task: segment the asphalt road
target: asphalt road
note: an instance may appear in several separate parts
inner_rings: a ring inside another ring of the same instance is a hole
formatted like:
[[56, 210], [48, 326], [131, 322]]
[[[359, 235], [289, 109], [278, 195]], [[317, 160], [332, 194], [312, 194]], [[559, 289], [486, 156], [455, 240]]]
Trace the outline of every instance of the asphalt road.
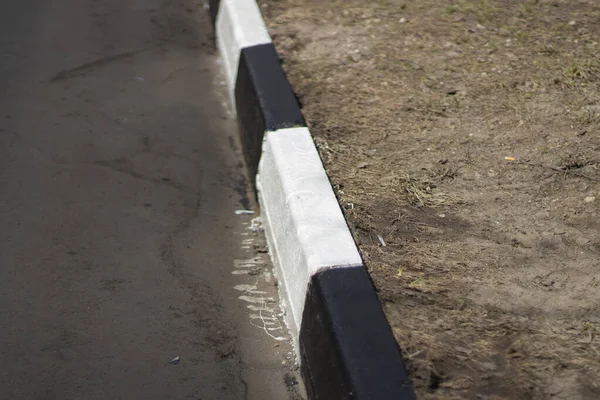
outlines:
[[[255, 254], [256, 238], [247, 230], [252, 215], [235, 215], [237, 209], [256, 208], [248, 196], [235, 122], [224, 106], [226, 98], [208, 16], [199, 0], [5, 0], [0, 3], [0, 399], [275, 399], [298, 398], [295, 372], [288, 368], [290, 344], [272, 338], [284, 336], [283, 330], [265, 329], [277, 320], [273, 283], [261, 268], [269, 268], [263, 251]], [[257, 324], [251, 310], [259, 310], [262, 325]], [[267, 302], [273, 317], [263, 318]], [[247, 265], [255, 266], [253, 273], [245, 273]], [[180, 355], [179, 365], [168, 363]]]

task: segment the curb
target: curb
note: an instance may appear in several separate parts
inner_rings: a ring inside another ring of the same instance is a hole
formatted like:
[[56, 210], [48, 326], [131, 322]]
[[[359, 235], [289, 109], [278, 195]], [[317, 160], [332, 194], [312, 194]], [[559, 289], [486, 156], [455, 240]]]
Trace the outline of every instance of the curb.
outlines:
[[342, 399], [413, 400], [415, 396], [407, 374], [402, 355], [394, 339], [371, 280], [348, 228], [292, 89], [286, 78], [257, 4], [254, 0], [209, 0], [209, 8], [215, 29], [217, 46], [225, 68], [231, 103], [237, 114], [244, 152], [250, 176], [255, 182], [269, 248], [274, 263], [286, 319], [294, 344], [309, 397], [313, 399]]

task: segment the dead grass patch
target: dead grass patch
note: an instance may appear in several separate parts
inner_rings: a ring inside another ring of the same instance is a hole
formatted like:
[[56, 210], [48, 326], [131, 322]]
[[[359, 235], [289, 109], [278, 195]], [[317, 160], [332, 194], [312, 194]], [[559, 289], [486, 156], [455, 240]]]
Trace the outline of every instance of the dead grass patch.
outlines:
[[365, 1], [269, 0], [262, 3], [267, 22], [311, 129], [343, 209], [377, 287], [391, 325], [404, 352], [419, 396], [426, 399], [480, 398], [485, 399], [600, 399], [600, 316], [600, 172], [598, 168], [600, 145], [600, 3], [588, 0], [481, 0]]

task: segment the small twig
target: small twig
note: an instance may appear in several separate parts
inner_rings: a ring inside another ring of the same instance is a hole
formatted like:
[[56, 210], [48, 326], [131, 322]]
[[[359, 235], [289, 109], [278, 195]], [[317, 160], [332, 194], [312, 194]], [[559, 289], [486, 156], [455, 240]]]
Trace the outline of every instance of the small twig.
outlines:
[[587, 343], [589, 344], [593, 342], [594, 338], [594, 331], [593, 333], [591, 329], [589, 329], [587, 333], [588, 333], [588, 341]]
[[407, 357], [409, 359], [411, 359], [415, 357], [425, 351], [425, 349], [420, 349], [422, 350], [419, 350], [411, 354], [408, 354]]

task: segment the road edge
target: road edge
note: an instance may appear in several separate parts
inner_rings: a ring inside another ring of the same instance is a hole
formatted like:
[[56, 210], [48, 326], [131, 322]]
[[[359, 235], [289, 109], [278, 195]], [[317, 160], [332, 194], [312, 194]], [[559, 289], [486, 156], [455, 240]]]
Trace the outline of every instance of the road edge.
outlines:
[[269, 248], [274, 263], [287, 324], [290, 330], [309, 397], [313, 399], [342, 399], [413, 400], [415, 396], [401, 352], [395, 341], [370, 277], [349, 230], [300, 109], [293, 91], [285, 75], [258, 6], [254, 0], [209, 0], [208, 5], [216, 35], [216, 43], [226, 73], [230, 102], [237, 116], [244, 153], [251, 180], [255, 182]]

